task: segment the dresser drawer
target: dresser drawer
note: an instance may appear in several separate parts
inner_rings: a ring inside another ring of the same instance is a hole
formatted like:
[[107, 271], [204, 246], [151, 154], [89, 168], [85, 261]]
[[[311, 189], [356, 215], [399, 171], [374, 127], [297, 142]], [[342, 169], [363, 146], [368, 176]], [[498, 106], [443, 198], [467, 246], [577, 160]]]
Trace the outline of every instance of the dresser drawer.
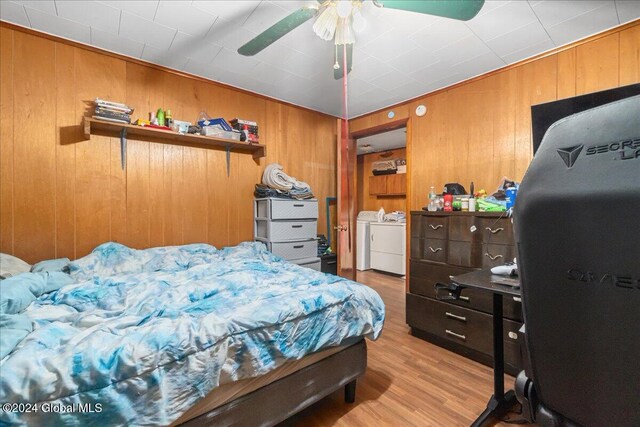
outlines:
[[460, 307], [411, 294], [407, 294], [407, 323], [411, 326], [452, 342], [457, 343], [486, 354], [492, 354], [492, 316], [472, 310], [465, 309]]
[[411, 235], [412, 239], [414, 237], [418, 238], [423, 237], [422, 232], [422, 219], [423, 215], [419, 214], [413, 213], [411, 215]]
[[268, 199], [259, 199], [255, 200], [255, 217], [260, 218], [264, 218], [277, 220], [284, 219], [318, 219], [318, 204], [317, 200], [300, 200], [276, 199], [270, 198]]
[[475, 268], [481, 266], [481, 254], [480, 252], [481, 248], [471, 242], [457, 241], [448, 241], [448, 249], [447, 262], [452, 265]]
[[510, 218], [502, 218], [498, 219], [494, 218], [478, 218], [478, 227], [481, 232], [483, 243], [500, 244], [512, 245], [514, 241], [513, 228]]
[[290, 242], [267, 242], [267, 248], [276, 255], [288, 260], [293, 260], [317, 257], [317, 239], [311, 239], [309, 240]]
[[482, 257], [482, 268], [487, 269], [495, 266], [502, 265], [508, 262], [512, 262], [515, 255], [514, 247], [510, 245], [488, 244], [483, 244]]
[[447, 239], [447, 227], [448, 219], [447, 217], [431, 216], [423, 216], [422, 221], [423, 236], [426, 238], [435, 239]]
[[255, 218], [255, 238], [267, 241], [287, 241], [311, 239], [316, 238], [317, 232], [317, 220], [285, 221], [271, 221]]
[[449, 217], [449, 232], [448, 236], [449, 240], [457, 241], [470, 242], [475, 239], [476, 234], [471, 232], [471, 228], [474, 224], [474, 216], [454, 216]]
[[409, 287], [411, 293], [417, 294], [435, 299], [436, 293], [434, 287], [436, 283], [451, 283], [450, 277], [473, 271], [472, 269], [451, 266], [444, 264], [440, 264], [416, 261], [410, 261], [410, 282]]
[[431, 239], [425, 239], [424, 241], [423, 258], [427, 260], [438, 262], [446, 263], [447, 255], [447, 240]]

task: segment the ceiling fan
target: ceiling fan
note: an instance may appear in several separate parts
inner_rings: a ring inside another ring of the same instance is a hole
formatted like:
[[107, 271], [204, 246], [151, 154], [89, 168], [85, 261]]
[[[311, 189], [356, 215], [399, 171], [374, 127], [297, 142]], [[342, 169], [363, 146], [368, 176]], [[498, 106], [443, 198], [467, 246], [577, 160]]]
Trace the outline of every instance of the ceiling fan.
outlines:
[[[355, 41], [355, 33], [363, 30], [366, 21], [361, 12], [362, 5], [366, 1], [371, 1], [375, 6], [444, 17], [464, 21], [469, 20], [476, 16], [484, 4], [484, 0], [317, 0], [317, 4], [310, 4], [292, 13], [272, 26], [238, 49], [238, 53], [245, 56], [252, 56], [258, 53], [294, 29], [311, 19], [317, 16], [313, 29], [316, 35], [325, 40], [333, 40], [336, 47], [334, 70], [334, 79], [340, 79], [351, 70], [353, 45]], [[338, 48], [341, 44], [346, 52], [343, 56], [338, 54]], [[346, 73], [343, 67], [346, 57]]]

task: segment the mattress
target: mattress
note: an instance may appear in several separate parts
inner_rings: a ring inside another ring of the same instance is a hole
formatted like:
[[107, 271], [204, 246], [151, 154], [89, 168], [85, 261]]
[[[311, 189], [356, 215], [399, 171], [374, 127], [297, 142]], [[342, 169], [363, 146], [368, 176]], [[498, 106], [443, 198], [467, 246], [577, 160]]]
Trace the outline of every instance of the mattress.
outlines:
[[[287, 262], [267, 251], [261, 243], [248, 242], [220, 250], [205, 244], [135, 250], [113, 242], [100, 245], [90, 255], [70, 263], [71, 282], [38, 297], [19, 314], [26, 317], [34, 328], [0, 362], [0, 403], [46, 404], [67, 408], [101, 408], [100, 414], [72, 411], [16, 413], [0, 411], [0, 424], [89, 426], [94, 425], [170, 425], [213, 391], [228, 384], [261, 377], [287, 364], [328, 348], [337, 347], [356, 337], [378, 338], [384, 324], [384, 305], [378, 294], [369, 287], [338, 277], [321, 273]], [[50, 290], [48, 280], [40, 288]]]
[[319, 351], [307, 356], [299, 360], [285, 362], [282, 366], [259, 377], [246, 379], [231, 383], [225, 384], [213, 390], [181, 416], [173, 425], [178, 425], [208, 412], [225, 404], [248, 394], [326, 358], [343, 350], [350, 345], [342, 345]]

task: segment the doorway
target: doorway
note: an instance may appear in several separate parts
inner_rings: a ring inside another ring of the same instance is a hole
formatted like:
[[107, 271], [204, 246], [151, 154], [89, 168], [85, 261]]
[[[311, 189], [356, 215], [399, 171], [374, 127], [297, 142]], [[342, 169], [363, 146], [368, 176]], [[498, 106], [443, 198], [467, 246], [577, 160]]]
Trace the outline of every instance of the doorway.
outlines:
[[[407, 127], [403, 125], [398, 128], [356, 138], [357, 159], [356, 164], [356, 243], [355, 248], [356, 270], [360, 272], [370, 270], [385, 274], [390, 274], [402, 277], [406, 274], [407, 246], [406, 219], [408, 215], [406, 211], [407, 201]], [[382, 217], [382, 209], [386, 215]]]

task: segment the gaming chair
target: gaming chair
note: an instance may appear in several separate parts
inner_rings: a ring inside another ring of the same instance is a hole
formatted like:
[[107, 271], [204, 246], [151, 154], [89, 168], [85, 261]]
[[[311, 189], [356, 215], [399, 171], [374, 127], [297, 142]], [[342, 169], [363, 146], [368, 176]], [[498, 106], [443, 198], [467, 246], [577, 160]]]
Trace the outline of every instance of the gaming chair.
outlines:
[[640, 95], [569, 116], [555, 123], [548, 131], [520, 186], [514, 216], [525, 325], [524, 338], [528, 352], [525, 370], [516, 379], [516, 392], [525, 416], [543, 426], [640, 426]]

